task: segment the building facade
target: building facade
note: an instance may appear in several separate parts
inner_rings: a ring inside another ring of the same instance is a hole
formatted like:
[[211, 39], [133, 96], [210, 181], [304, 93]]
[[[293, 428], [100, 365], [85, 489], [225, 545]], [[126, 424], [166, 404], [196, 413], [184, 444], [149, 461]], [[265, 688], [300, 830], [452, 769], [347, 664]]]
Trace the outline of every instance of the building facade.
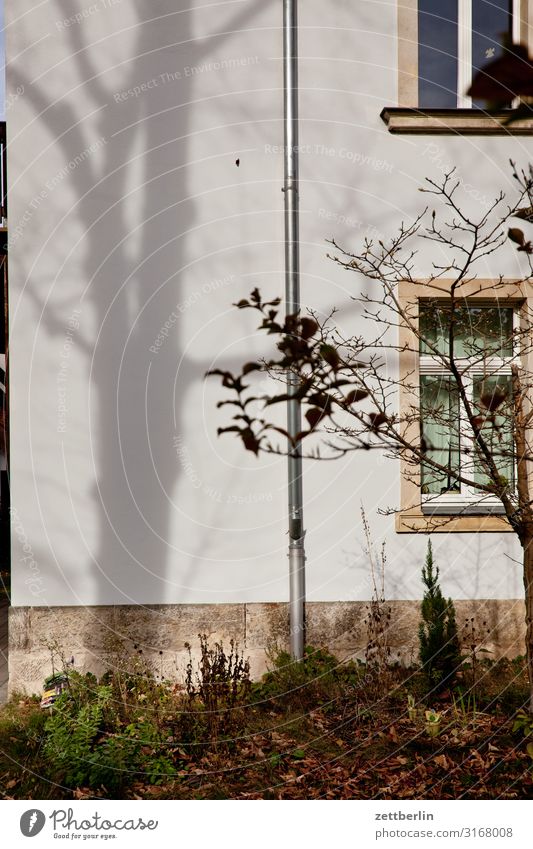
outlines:
[[[10, 192], [10, 468], [12, 521], [9, 641], [10, 687], [37, 690], [56, 653], [75, 658], [76, 667], [101, 672], [116, 641], [161, 658], [166, 675], [178, 675], [184, 664], [184, 643], [205, 632], [213, 639], [236, 638], [260, 673], [269, 641], [287, 642], [286, 472], [284, 458], [254, 457], [228, 436], [218, 439], [220, 387], [203, 379], [206, 370], [239, 364], [261, 353], [263, 343], [248, 316], [230, 307], [256, 286], [272, 297], [283, 293], [283, 133], [281, 0], [235, 0], [209, 5], [154, 0], [150, 4], [109, 0], [64, 4], [6, 0], [8, 169]], [[305, 0], [300, 10], [301, 303], [325, 314], [334, 307], [347, 333], [365, 332], [364, 320], [352, 298], [365, 281], [336, 267], [327, 256], [329, 238], [349, 247], [390, 234], [424, 206], [419, 187], [455, 167], [466, 209], [480, 210], [501, 191], [514, 191], [509, 158], [526, 168], [533, 154], [527, 121], [508, 129], [464, 98], [471, 74], [498, 53], [502, 30], [526, 43], [533, 38], [532, 3], [460, 5], [408, 0]], [[422, 512], [382, 515], [409, 503], [399, 464], [373, 452], [355, 453], [335, 464], [305, 463], [308, 643], [326, 644], [341, 657], [364, 651], [366, 604], [373, 590], [361, 526], [362, 503], [378, 544], [387, 543], [386, 596], [393, 606], [393, 649], [406, 660], [416, 655], [416, 628], [428, 527]], [[511, 654], [522, 653], [523, 591], [519, 545], [499, 517], [478, 514], [441, 528], [432, 539], [445, 593], [456, 600], [460, 620], [474, 616], [486, 623], [488, 647]], [[510, 246], [487, 260], [481, 274], [485, 280], [522, 275], [521, 256]], [[422, 276], [429, 272], [434, 254], [426, 243], [417, 258]]]

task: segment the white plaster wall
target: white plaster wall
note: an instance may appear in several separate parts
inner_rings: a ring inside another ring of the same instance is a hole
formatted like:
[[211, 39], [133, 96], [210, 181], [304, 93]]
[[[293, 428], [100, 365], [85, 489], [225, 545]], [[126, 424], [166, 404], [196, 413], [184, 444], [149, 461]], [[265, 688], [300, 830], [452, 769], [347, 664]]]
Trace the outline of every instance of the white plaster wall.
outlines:
[[[282, 143], [281, 0], [236, 0], [214, 3], [54, 0], [37, 6], [29, 0], [7, 0], [7, 51], [10, 206], [11, 470], [13, 508], [13, 605], [273, 601], [287, 599], [285, 462], [246, 455], [231, 437], [217, 438], [219, 385], [202, 380], [207, 368], [239, 363], [262, 350], [253, 318], [230, 307], [257, 285], [266, 293], [283, 293], [283, 158], [271, 148]], [[362, 282], [336, 269], [326, 257], [325, 239], [333, 235], [349, 247], [371, 232], [387, 233], [422, 207], [421, 181], [455, 164], [465, 185], [467, 203], [475, 207], [511, 184], [508, 157], [527, 163], [533, 152], [530, 139], [392, 137], [378, 116], [383, 106], [396, 104], [395, 1], [304, 0], [301, 4], [302, 302], [320, 310], [340, 306], [343, 326], [357, 333], [361, 320], [349, 296]], [[355, 455], [342, 464], [306, 464], [305, 483], [309, 598], [314, 601], [368, 598], [371, 592], [367, 559], [362, 550], [360, 505], [363, 501], [378, 543], [386, 538], [388, 554], [387, 594], [395, 599], [418, 598], [426, 538], [394, 534], [394, 520], [376, 512], [399, 503], [398, 465], [372, 454]], [[458, 598], [515, 597], [521, 595], [519, 552], [511, 535], [439, 535], [434, 540], [446, 592]], [[518, 273], [518, 255], [510, 249], [500, 261], [479, 273]], [[159, 348], [157, 337], [174, 312], [177, 316]], [[428, 250], [419, 260], [422, 272], [432, 259]]]

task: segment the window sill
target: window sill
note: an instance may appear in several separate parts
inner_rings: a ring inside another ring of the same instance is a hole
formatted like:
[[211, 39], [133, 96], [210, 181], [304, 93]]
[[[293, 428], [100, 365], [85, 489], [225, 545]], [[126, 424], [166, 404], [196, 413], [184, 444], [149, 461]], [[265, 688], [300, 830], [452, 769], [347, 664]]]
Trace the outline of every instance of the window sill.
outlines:
[[424, 515], [421, 510], [412, 510], [404, 511], [396, 515], [396, 533], [468, 533], [489, 532], [496, 533], [513, 531], [505, 516], [497, 515], [462, 515], [458, 516], [448, 515]]
[[475, 498], [468, 500], [462, 499], [458, 496], [449, 495], [447, 496], [423, 496], [421, 508], [422, 514], [426, 516], [480, 516], [505, 515], [505, 511], [501, 502], [493, 497], [489, 498]]
[[489, 114], [483, 109], [439, 109], [396, 107], [385, 107], [380, 114], [380, 116], [392, 134], [416, 134], [499, 135], [533, 135], [533, 118], [522, 118], [509, 124], [505, 124], [513, 110], [503, 110]]

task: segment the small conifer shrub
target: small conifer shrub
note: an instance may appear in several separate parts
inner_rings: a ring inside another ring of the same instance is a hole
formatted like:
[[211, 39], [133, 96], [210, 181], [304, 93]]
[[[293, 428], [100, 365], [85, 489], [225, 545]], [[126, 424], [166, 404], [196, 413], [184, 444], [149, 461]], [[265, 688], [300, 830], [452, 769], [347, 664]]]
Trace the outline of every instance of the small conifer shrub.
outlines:
[[422, 579], [426, 589], [421, 605], [422, 620], [419, 626], [419, 657], [430, 687], [440, 690], [451, 684], [461, 663], [460, 646], [457, 629], [454, 605], [451, 599], [445, 599], [439, 585], [439, 567], [434, 563], [431, 540], [429, 540], [426, 555], [425, 564], [422, 568]]

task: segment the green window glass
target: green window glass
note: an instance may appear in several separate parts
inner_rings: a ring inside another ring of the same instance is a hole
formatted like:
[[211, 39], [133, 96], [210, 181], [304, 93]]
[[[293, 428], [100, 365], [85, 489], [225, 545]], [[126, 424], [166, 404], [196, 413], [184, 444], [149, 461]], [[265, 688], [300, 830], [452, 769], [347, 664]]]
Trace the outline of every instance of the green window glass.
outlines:
[[[420, 302], [419, 308], [420, 352], [420, 428], [423, 457], [421, 464], [421, 492], [429, 506], [436, 495], [446, 497], [440, 502], [457, 509], [480, 500], [480, 491], [476, 486], [489, 484], [490, 480], [479, 445], [468, 419], [467, 407], [472, 409], [482, 436], [500, 475], [512, 492], [515, 486], [511, 361], [513, 356], [513, 342], [514, 308], [507, 306], [462, 304], [451, 309], [449, 304], [436, 302]], [[446, 365], [452, 337], [454, 357], [458, 358], [465, 401], [461, 399], [456, 381]], [[456, 480], [460, 475], [467, 480], [463, 482]]]
[[486, 306], [479, 307], [465, 306], [456, 306], [453, 312], [446, 305], [431, 303], [421, 303], [419, 314], [419, 325], [421, 335], [425, 341], [421, 340], [420, 353], [428, 355], [442, 354], [447, 355], [449, 351], [450, 330], [453, 329], [454, 354], [457, 357], [498, 356], [504, 358], [512, 355], [513, 309], [508, 307]]
[[427, 457], [444, 468], [443, 472], [425, 463], [422, 464], [422, 494], [438, 494], [460, 490], [453, 473], [460, 470], [459, 402], [457, 392], [449, 377], [437, 376], [421, 376], [421, 429], [424, 449]]
[[[481, 431], [482, 437], [488, 445], [500, 475], [508, 481], [512, 489], [514, 481], [513, 439], [512, 435], [511, 375], [500, 375], [487, 377], [480, 376], [473, 379], [473, 398], [476, 412], [483, 420]], [[489, 482], [487, 476], [483, 471], [481, 463], [477, 462], [475, 466], [475, 482], [485, 484]]]

